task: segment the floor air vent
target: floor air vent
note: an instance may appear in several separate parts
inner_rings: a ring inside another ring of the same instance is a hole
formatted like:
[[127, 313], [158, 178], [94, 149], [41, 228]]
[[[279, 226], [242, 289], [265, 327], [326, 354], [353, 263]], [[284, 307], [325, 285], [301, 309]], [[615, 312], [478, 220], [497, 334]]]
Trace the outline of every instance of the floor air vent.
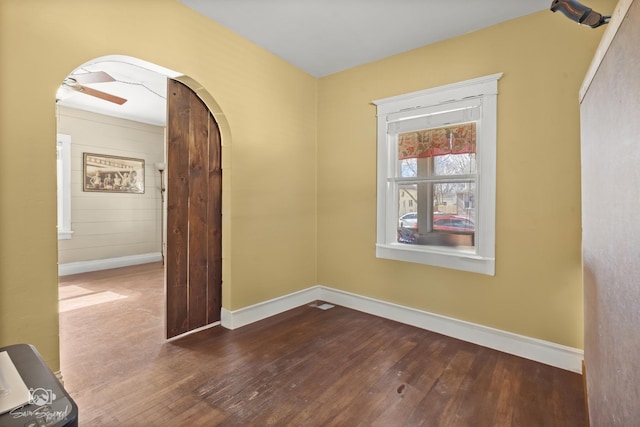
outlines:
[[322, 301], [316, 301], [309, 306], [314, 307], [323, 310], [327, 310], [332, 308], [336, 306], [333, 305]]

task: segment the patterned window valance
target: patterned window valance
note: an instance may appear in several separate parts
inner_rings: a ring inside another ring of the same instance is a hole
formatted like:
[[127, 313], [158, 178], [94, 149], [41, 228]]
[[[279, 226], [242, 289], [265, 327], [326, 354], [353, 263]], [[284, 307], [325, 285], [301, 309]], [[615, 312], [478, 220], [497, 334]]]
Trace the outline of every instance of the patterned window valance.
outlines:
[[412, 158], [423, 158], [449, 154], [476, 153], [476, 123], [472, 122], [458, 125], [398, 134], [398, 160]]

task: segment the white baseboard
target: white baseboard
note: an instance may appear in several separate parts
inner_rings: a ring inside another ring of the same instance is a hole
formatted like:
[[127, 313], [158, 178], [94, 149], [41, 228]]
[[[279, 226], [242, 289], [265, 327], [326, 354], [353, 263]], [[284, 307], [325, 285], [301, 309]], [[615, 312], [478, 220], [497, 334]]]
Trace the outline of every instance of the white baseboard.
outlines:
[[558, 344], [497, 329], [391, 303], [346, 292], [326, 287], [320, 287], [320, 295], [318, 299], [406, 324], [511, 354], [581, 374], [582, 368], [583, 351]]
[[583, 351], [578, 349], [485, 326], [395, 304], [338, 290], [323, 286], [315, 286], [298, 292], [233, 311], [222, 309], [222, 326], [232, 330], [299, 306], [318, 300], [353, 309], [441, 334], [563, 369], [578, 373], [582, 372]]
[[317, 300], [321, 286], [315, 286], [310, 288], [250, 306], [240, 309], [232, 311], [222, 308], [221, 315], [221, 325], [226, 328], [231, 329], [235, 329], [266, 318]]
[[84, 261], [67, 263], [58, 265], [58, 272], [59, 276], [64, 276], [74, 274], [96, 271], [135, 265], [156, 262], [160, 262], [162, 259], [161, 252], [151, 253], [128, 256], [114, 258]]

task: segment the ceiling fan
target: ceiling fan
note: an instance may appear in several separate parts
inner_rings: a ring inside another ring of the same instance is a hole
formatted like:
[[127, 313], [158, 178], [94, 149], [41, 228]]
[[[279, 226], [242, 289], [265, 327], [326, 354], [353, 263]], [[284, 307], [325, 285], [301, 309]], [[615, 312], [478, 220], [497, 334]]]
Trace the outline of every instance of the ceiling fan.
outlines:
[[127, 100], [127, 99], [85, 86], [86, 84], [112, 82], [116, 81], [114, 78], [104, 71], [97, 71], [93, 72], [90, 72], [72, 75], [68, 76], [63, 82], [63, 86], [84, 94], [92, 96], [120, 105], [124, 104]]

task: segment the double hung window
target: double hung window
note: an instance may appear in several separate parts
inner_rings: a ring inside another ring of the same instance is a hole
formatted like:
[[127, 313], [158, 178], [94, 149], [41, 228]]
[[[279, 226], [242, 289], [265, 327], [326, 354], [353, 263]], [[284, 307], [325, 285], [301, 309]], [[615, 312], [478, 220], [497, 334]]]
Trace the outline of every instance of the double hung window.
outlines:
[[495, 269], [495, 205], [497, 82], [501, 73], [450, 85], [376, 101], [378, 118], [378, 166], [377, 257], [453, 268], [492, 275]]
[[71, 139], [70, 135], [62, 134], [57, 134], [57, 143], [56, 147], [57, 155], [57, 221], [58, 239], [61, 240], [71, 239], [73, 232], [71, 229], [71, 186], [70, 182], [71, 168]]

